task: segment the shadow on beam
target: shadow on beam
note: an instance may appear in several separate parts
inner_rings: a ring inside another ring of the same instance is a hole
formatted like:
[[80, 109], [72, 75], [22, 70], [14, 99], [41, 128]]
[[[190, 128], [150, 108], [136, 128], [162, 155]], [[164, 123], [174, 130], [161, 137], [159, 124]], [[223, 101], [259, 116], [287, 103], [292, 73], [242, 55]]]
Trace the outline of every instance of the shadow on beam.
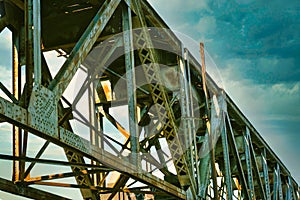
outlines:
[[61, 200], [68, 200], [68, 198], [63, 197], [52, 194], [41, 190], [29, 187], [23, 187], [16, 184], [15, 184], [11, 181], [5, 180], [7, 179], [0, 178], [0, 190], [17, 195], [20, 195], [28, 198], [37, 199], [42, 199]]

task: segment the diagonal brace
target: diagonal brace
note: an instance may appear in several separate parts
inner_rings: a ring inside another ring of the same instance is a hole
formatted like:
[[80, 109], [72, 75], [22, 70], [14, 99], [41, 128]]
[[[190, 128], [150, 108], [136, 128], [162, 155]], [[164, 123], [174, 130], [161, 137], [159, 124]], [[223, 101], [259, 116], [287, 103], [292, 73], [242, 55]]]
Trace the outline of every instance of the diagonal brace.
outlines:
[[114, 13], [121, 0], [112, 0], [110, 1], [106, 0], [97, 13], [75, 46], [70, 54], [70, 55], [61, 68], [55, 77], [51, 82], [48, 88], [53, 91], [56, 95], [56, 101], [58, 101], [69, 84], [80, 66], [90, 51], [111, 17]]

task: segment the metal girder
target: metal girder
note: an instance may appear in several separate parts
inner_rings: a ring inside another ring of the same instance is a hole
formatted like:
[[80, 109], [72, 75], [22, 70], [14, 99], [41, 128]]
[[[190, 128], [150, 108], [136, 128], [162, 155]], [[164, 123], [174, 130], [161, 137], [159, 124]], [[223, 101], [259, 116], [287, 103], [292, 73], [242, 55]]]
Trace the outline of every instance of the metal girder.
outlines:
[[[84, 164], [85, 162], [82, 156], [78, 154], [73, 151], [67, 150], [69, 149], [64, 149], [66, 156], [70, 163], [71, 162], [80, 163]], [[88, 187], [86, 188], [80, 188], [81, 192], [82, 195], [84, 199], [89, 199], [96, 200], [100, 199], [99, 194], [98, 196], [97, 191], [92, 190]], [[78, 185], [87, 186], [93, 186], [91, 178], [89, 175], [90, 174], [79, 174], [75, 176]], [[75, 166], [71, 166], [73, 172], [83, 171], [86, 170], [86, 167]]]
[[263, 151], [261, 155], [263, 168], [264, 184], [265, 184], [266, 198], [267, 200], [271, 200], [270, 184], [269, 177], [268, 166], [266, 158], [266, 152], [264, 148]]
[[[78, 184], [84, 185], [88, 187], [86, 189], [80, 188], [82, 195], [84, 198], [88, 198], [97, 199], [98, 195], [94, 192], [96, 191], [89, 190], [88, 186], [89, 187], [92, 186], [91, 178], [87, 175], [82, 174], [78, 174], [75, 178]], [[64, 149], [67, 158], [70, 163], [74, 162], [78, 162], [78, 165], [71, 165], [71, 169], [75, 172], [79, 170], [83, 171], [86, 170], [86, 169], [82, 155], [78, 155], [76, 152], [68, 150], [69, 149]], [[48, 67], [45, 59], [43, 55], [42, 60], [42, 72], [43, 76], [42, 83], [43, 85], [47, 85], [52, 79], [52, 77]], [[41, 148], [36, 157], [40, 157], [49, 144], [49, 141], [46, 141], [46, 142], [42, 148]], [[61, 112], [64, 110], [61, 102], [57, 102], [58, 111], [57, 116], [61, 116], [63, 114], [59, 112]], [[31, 163], [31, 164], [28, 168], [25, 173], [25, 175], [29, 173], [31, 169], [34, 165], [34, 163]], [[67, 124], [66, 128], [67, 127], [71, 129], [69, 124], [65, 122], [64, 124]], [[54, 118], [56, 119], [52, 119], [52, 121], [57, 122], [57, 117]], [[57, 124], [54, 125], [57, 126]]]
[[249, 141], [249, 145], [251, 152], [251, 160], [254, 168], [253, 168], [257, 183], [258, 187], [259, 195], [258, 194], [256, 195], [261, 197], [260, 198], [266, 199], [266, 197], [265, 193], [261, 179], [260, 173], [256, 159], [256, 155], [253, 147], [252, 140], [249, 131], [247, 127], [246, 132]]
[[226, 120], [227, 118], [227, 123], [229, 127], [229, 131], [228, 135], [229, 139], [229, 144], [231, 148], [236, 164], [239, 172], [238, 171], [239, 181], [241, 181], [242, 186], [243, 190], [244, 195], [245, 193], [245, 198], [248, 199], [250, 199], [250, 195], [249, 193], [247, 184], [244, 172], [242, 166], [240, 156], [237, 147], [233, 131], [230, 120], [228, 113], [227, 112]]
[[111, 195], [106, 199], [108, 200], [112, 200], [115, 196], [119, 190], [119, 189], [124, 187], [126, 183], [129, 179], [129, 177], [124, 175], [120, 175], [120, 176], [116, 182], [114, 186], [114, 188]]
[[182, 58], [178, 58], [179, 62], [178, 64], [180, 73], [180, 98], [181, 116], [181, 124], [180, 129], [182, 129], [177, 131], [182, 134], [184, 139], [184, 143], [183, 145], [186, 150], [185, 154], [189, 170], [192, 175], [195, 179], [196, 185], [200, 185], [200, 175], [198, 165], [199, 158], [197, 146], [196, 141], [196, 132], [194, 110], [192, 90], [191, 75], [189, 61], [189, 52], [185, 47], [182, 51]]
[[[224, 93], [224, 98], [230, 110], [221, 106], [220, 112], [223, 117], [218, 125], [212, 123], [218, 118], [211, 117], [209, 122], [212, 136], [215, 132], [220, 131], [222, 141], [217, 143], [215, 155], [198, 158], [197, 147], [211, 143], [209, 136], [201, 138], [201, 142], [188, 146], [196, 140], [192, 130], [195, 126], [189, 117], [193, 118], [193, 98], [191, 90], [193, 83], [191, 77], [200, 81], [201, 73], [205, 72], [192, 56], [187, 58], [182, 54], [181, 63], [182, 86], [181, 97], [181, 113], [186, 122], [182, 131], [177, 129], [171, 103], [165, 90], [161, 85], [157, 55], [150, 37], [149, 25], [161, 28], [155, 33], [167, 40], [158, 44], [168, 44], [174, 53], [180, 55], [182, 44], [146, 0], [126, 0], [122, 1], [123, 14], [118, 8], [122, 0], [108, 0], [101, 2], [93, 1], [89, 2], [97, 13], [87, 28], [78, 26], [83, 34], [76, 44], [70, 44], [75, 40], [70, 40], [68, 44], [62, 43], [67, 53], [71, 52], [63, 66], [53, 81], [43, 58], [39, 58], [42, 49], [40, 27], [40, 0], [3, 0], [10, 8], [10, 16], [16, 12], [24, 12], [25, 28], [13, 18], [5, 16], [0, 19], [0, 31], [9, 24], [17, 30], [12, 30], [13, 40], [12, 92], [0, 83], [0, 87], [12, 102], [0, 98], [0, 122], [7, 121], [13, 125], [13, 156], [0, 155], [1, 159], [13, 160], [13, 179], [17, 184], [0, 178], [0, 189], [11, 193], [33, 198], [59, 199], [64, 198], [28, 187], [32, 184], [77, 188], [81, 190], [84, 199], [98, 199], [100, 194], [111, 194], [109, 198], [113, 199], [117, 192], [142, 194], [169, 195], [177, 199], [216, 198], [217, 196], [228, 199], [234, 198], [233, 190], [239, 189], [237, 198], [253, 199], [257, 198], [268, 199], [297, 199], [298, 186], [286, 168], [228, 96]], [[104, 107], [115, 105], [122, 100], [122, 105], [128, 105], [130, 130], [128, 133], [109, 113], [104, 113], [127, 139], [124, 144], [103, 133], [98, 126], [104, 126], [94, 98], [94, 77], [104, 72], [105, 76], [127, 81], [128, 100], [120, 99], [109, 102], [105, 99]], [[153, 138], [147, 137], [139, 143], [138, 135], [141, 130], [137, 126], [137, 99], [142, 102], [147, 96], [154, 103], [158, 120], [165, 124], [163, 128], [158, 128], [158, 123], [153, 123], [155, 129], [151, 130], [156, 134]], [[62, 95], [81, 64], [86, 65], [88, 77], [74, 101], [68, 104], [67, 112], [60, 99], [65, 99]], [[163, 181], [153, 174], [153, 165], [166, 176], [172, 176], [158, 137], [166, 137], [182, 188], [176, 187], [177, 181]], [[73, 172], [30, 178], [29, 174], [35, 163], [72, 166]], [[39, 159], [50, 142], [65, 148], [68, 162]], [[76, 119], [90, 128], [91, 136], [89, 142], [72, 131], [69, 115], [76, 111], [82, 119]], [[47, 140], [43, 147], [39, 150], [35, 158], [26, 157], [28, 131]], [[149, 91], [136, 86], [134, 78], [134, 54], [138, 58], [148, 83], [152, 85]], [[77, 109], [72, 110], [87, 89], [89, 93], [89, 120], [80, 114]], [[107, 188], [104, 181], [111, 169], [121, 173], [120, 181], [116, 181], [113, 188]], [[221, 91], [211, 78], [207, 75], [202, 85], [215, 95]], [[78, 184], [68, 184], [42, 181], [62, 178], [75, 177]], [[145, 187], [128, 189], [126, 183], [131, 178], [148, 185]], [[20, 66], [24, 65], [26, 60], [26, 82], [24, 91], [21, 96], [21, 73]], [[104, 46], [100, 53], [87, 56], [98, 41]], [[150, 168], [151, 173], [141, 170], [141, 164], [138, 153], [145, 154], [142, 158]], [[126, 60], [119, 66], [110, 66], [111, 56], [123, 56], [117, 61]], [[134, 24], [136, 28], [143, 28], [133, 33], [131, 12], [136, 13], [139, 23]], [[114, 31], [121, 23], [125, 32], [121, 37], [115, 37]], [[134, 156], [130, 159], [122, 156], [123, 149], [131, 150]], [[108, 23], [112, 18], [121, 16], [124, 20], [119, 20], [120, 24]], [[104, 149], [104, 141], [113, 150], [116, 156]], [[246, 127], [246, 136], [242, 144], [240, 139], [245, 135], [238, 129]], [[103, 44], [103, 40], [113, 36], [113, 43]], [[144, 97], [136, 96], [135, 90], [143, 91]], [[158, 158], [151, 154], [150, 148], [156, 149]], [[84, 157], [91, 159], [91, 164], [84, 164]], [[215, 114], [215, 105], [211, 104], [211, 115]], [[121, 152], [115, 147], [113, 142], [123, 148]], [[25, 171], [25, 162], [31, 163]], [[125, 79], [122, 75], [123, 71], [127, 72]], [[214, 166], [219, 166], [218, 175]], [[274, 178], [269, 174], [274, 169]], [[95, 114], [100, 115], [98, 123]], [[202, 97], [202, 89], [197, 95]], [[120, 55], [120, 47], [124, 48]], [[42, 37], [48, 37], [46, 32]], [[78, 1], [78, 5], [85, 2]], [[104, 70], [103, 66], [110, 67]], [[172, 62], [175, 66], [177, 61]]]
[[46, 192], [38, 189], [27, 187], [22, 186], [17, 184], [15, 184], [11, 181], [10, 181], [0, 178], [0, 190], [11, 193], [13, 194], [22, 196], [35, 199], [42, 199], [61, 200], [68, 200], [68, 198], [63, 197]]
[[250, 135], [249, 130], [246, 126], [246, 133], [244, 137], [244, 141], [245, 155], [247, 170], [248, 183], [249, 187], [250, 195], [251, 199], [256, 199], [255, 196], [254, 184], [253, 179], [252, 167], [253, 167], [251, 159], [250, 150], [249, 139]]
[[200, 53], [202, 64], [201, 62], [201, 67], [202, 85], [205, 98], [205, 114], [206, 122], [208, 141], [208, 147], [210, 151], [211, 171], [211, 177], [213, 184], [214, 195], [214, 199], [217, 200], [219, 197], [218, 189], [217, 176], [216, 168], [215, 163], [215, 147], [213, 144], [213, 137], [215, 127], [213, 126], [212, 122], [214, 118], [214, 105], [215, 104], [211, 103], [212, 110], [211, 108], [211, 113], [209, 113], [209, 100], [208, 102], [209, 97], [206, 78], [207, 75], [206, 70], [205, 56], [204, 49], [204, 43], [200, 43]]
[[[173, 160], [181, 186], [190, 186], [193, 194], [196, 199], [196, 191], [195, 180], [191, 175], [186, 161], [179, 137], [177, 128], [173, 112], [168, 102], [167, 95], [164, 88], [163, 88], [158, 65], [155, 56], [155, 52], [151, 48], [153, 47], [148, 31], [147, 25], [144, 17], [141, 11], [140, 1], [134, 0], [132, 4], [136, 11], [139, 19], [141, 29], [134, 32], [135, 39], [134, 44], [138, 52], [138, 55], [142, 65], [147, 82], [147, 83], [152, 84], [151, 89], [152, 97], [154, 104], [154, 106], [158, 114], [159, 122], [165, 122], [164, 133], [168, 143], [173, 159]], [[137, 25], [135, 28], [139, 28]]]
[[56, 76], [51, 82], [48, 88], [55, 93], [55, 99], [58, 101], [65, 90], [69, 84], [71, 80], [93, 46], [95, 42], [100, 35], [103, 30], [111, 17], [115, 11], [121, 0], [114, 0], [110, 1], [106, 0], [101, 7], [79, 40], [76, 44], [66, 61], [60, 69]]
[[[221, 131], [221, 136], [223, 151], [224, 160], [225, 176], [225, 182], [227, 190], [227, 194], [226, 196], [228, 200], [231, 200], [233, 196], [232, 181], [231, 165], [230, 160], [229, 151], [229, 147], [227, 135], [226, 124], [225, 120], [226, 120], [225, 110], [223, 110], [222, 115], [222, 119], [223, 127]], [[224, 108], [226, 108], [225, 105]]]
[[165, 181], [163, 181], [147, 172], [143, 171], [140, 173], [136, 173], [137, 166], [131, 164], [127, 161], [116, 156], [98, 147], [90, 145], [89, 141], [61, 127], [59, 129], [59, 133], [60, 137], [51, 135], [40, 131], [27, 124], [27, 110], [11, 103], [4, 99], [0, 97], [0, 117], [3, 118], [9, 122], [15, 124], [17, 124], [23, 128], [40, 137], [47, 139], [52, 142], [60, 146], [64, 146], [74, 151], [86, 156], [94, 159], [106, 166], [112, 167], [116, 170], [124, 173], [129, 175], [133, 178], [165, 192], [180, 199], [185, 199], [186, 195], [184, 191], [177, 187]]
[[133, 42], [132, 23], [131, 10], [128, 6], [122, 8], [122, 14], [123, 38], [124, 45], [125, 61], [127, 93], [128, 109], [129, 129], [130, 135], [131, 157], [131, 162], [139, 167], [141, 165], [141, 161], [139, 157], [139, 153], [140, 149], [139, 144], [139, 140], [137, 112], [137, 106], [136, 87], [135, 68], [134, 57]]

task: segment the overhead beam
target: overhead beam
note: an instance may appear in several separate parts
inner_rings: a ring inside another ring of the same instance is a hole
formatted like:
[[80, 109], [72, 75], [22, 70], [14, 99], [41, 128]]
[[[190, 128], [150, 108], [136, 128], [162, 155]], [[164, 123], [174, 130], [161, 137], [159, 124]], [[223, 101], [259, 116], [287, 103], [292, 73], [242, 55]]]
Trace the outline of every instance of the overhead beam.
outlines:
[[49, 89], [55, 92], [57, 102], [61, 97], [66, 88], [67, 88], [73, 77], [82, 63], [100, 35], [102, 31], [103, 31], [109, 20], [114, 13], [121, 0], [112, 0], [110, 1], [106, 0], [97, 13], [75, 46], [67, 59], [55, 77], [50, 83]]

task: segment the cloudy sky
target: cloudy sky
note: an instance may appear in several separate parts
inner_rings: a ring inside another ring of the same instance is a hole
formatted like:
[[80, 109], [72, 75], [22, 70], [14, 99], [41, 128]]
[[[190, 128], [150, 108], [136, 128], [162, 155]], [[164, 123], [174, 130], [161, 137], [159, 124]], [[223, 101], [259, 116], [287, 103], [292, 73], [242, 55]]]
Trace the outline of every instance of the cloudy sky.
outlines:
[[300, 174], [299, 170], [300, 162], [299, 156], [300, 150], [300, 35], [300, 0], [292, 0], [287, 2], [280, 0], [266, 1], [256, 0], [203, 0], [199, 1], [191, 0], [172, 0], [172, 3], [168, 3], [164, 0], [148, 0], [151, 4], [172, 29], [187, 35], [197, 42], [203, 41], [208, 52], [220, 71], [223, 86], [227, 92], [289, 169], [296, 180], [300, 183]]
[[[169, 0], [166, 4], [166, 0], [148, 0], [172, 29], [187, 35], [198, 43], [203, 41], [207, 50], [219, 69], [222, 81], [222, 85], [239, 107], [285, 164], [296, 180], [300, 183], [300, 174], [299, 170], [300, 162], [299, 156], [300, 150], [300, 97], [300, 0], [291, 0], [287, 2], [280, 0], [266, 1], [242, 0], [203, 0], [199, 1], [193, 0]], [[0, 34], [0, 81], [10, 87], [9, 77], [11, 76], [10, 67], [11, 53], [9, 40], [11, 35], [6, 31]], [[5, 130], [10, 128], [6, 125], [0, 125], [0, 131], [4, 138], [1, 144], [1, 153], [11, 154], [10, 150], [2, 152], [11, 148], [7, 143], [11, 140], [10, 135], [4, 135]], [[0, 166], [1, 171], [9, 164]], [[0, 199], [7, 197], [0, 193]]]

